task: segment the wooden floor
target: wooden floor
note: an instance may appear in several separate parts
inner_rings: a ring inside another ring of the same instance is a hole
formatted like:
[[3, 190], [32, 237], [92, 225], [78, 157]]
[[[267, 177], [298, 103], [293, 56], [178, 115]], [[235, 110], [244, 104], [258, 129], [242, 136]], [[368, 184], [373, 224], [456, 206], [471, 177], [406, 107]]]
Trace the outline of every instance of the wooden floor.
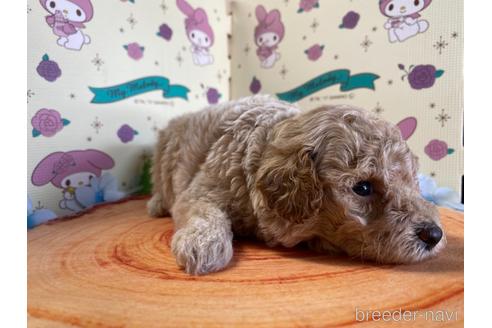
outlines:
[[[443, 224], [447, 233], [448, 245], [440, 257], [415, 265], [380, 265], [316, 254], [303, 249], [270, 249], [259, 243], [248, 241], [235, 241], [235, 253], [232, 265], [223, 272], [200, 277], [189, 276], [178, 269], [169, 248], [173, 229], [171, 219], [150, 219], [145, 212], [145, 200], [134, 200], [114, 205], [107, 205], [81, 217], [38, 227], [28, 232], [28, 322], [30, 327], [180, 327], [192, 326], [263, 327], [342, 327], [355, 324], [359, 327], [390, 327], [403, 325], [407, 327], [463, 326], [463, 214], [441, 209]], [[393, 311], [393, 321], [383, 323], [377, 320], [377, 313], [367, 321], [367, 310]], [[399, 310], [409, 312], [398, 321]]]

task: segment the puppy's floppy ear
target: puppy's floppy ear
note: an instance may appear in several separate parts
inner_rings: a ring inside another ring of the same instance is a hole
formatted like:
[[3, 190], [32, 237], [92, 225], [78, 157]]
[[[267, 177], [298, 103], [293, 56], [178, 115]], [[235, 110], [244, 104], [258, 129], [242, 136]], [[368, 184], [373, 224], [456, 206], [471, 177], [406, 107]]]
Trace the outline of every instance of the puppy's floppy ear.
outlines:
[[278, 215], [291, 221], [300, 222], [317, 213], [321, 205], [323, 194], [322, 188], [315, 165], [316, 153], [313, 147], [304, 145], [299, 147], [283, 149], [272, 147], [268, 150], [263, 163], [258, 171], [257, 187], [262, 195], [266, 206], [272, 211], [276, 211]]

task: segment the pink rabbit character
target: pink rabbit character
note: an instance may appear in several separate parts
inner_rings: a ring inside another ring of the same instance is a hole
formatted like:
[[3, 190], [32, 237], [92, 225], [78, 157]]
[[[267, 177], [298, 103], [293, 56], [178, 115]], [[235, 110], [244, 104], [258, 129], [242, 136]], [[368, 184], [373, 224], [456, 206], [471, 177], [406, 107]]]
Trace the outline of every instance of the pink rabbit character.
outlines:
[[82, 32], [82, 30], [85, 26], [83, 23], [91, 20], [93, 16], [93, 7], [90, 0], [40, 0], [41, 6], [51, 14], [45, 17], [47, 24], [53, 29], [53, 33], [58, 37], [57, 44], [71, 50], [81, 50], [82, 46], [90, 43], [90, 37]]
[[266, 9], [262, 5], [258, 5], [255, 11], [258, 24], [255, 28], [254, 37], [255, 35], [255, 42], [258, 47], [256, 52], [261, 62], [261, 66], [264, 68], [271, 68], [280, 58], [280, 54], [276, 50], [283, 38], [285, 33], [284, 25], [281, 20], [281, 15], [279, 10], [275, 9], [267, 13]]
[[423, 19], [419, 19], [420, 15], [419, 13], [429, 6], [432, 0], [380, 0], [379, 5], [381, 13], [389, 18], [387, 22], [384, 24], [384, 28], [388, 30], [389, 41], [392, 43], [397, 42], [402, 42], [418, 34], [426, 31], [429, 26], [429, 22]]
[[52, 153], [39, 162], [32, 174], [31, 180], [33, 185], [38, 186], [42, 186], [50, 183], [57, 188], [62, 189], [63, 194], [63, 198], [59, 203], [59, 208], [75, 211], [79, 211], [85, 208], [76, 198], [76, 192], [77, 188], [90, 186], [91, 180], [95, 177], [100, 177], [103, 170], [111, 169], [114, 165], [114, 160], [107, 154], [98, 150], [88, 149], [90, 150], [77, 150], [66, 152], [58, 152]]
[[209, 23], [207, 15], [204, 9], [200, 8], [195, 9], [188, 3], [184, 0], [176, 0], [177, 6], [187, 17], [185, 20], [185, 27], [188, 38], [191, 43], [190, 49], [192, 54], [193, 61], [195, 65], [203, 66], [212, 64], [214, 61], [214, 57], [209, 52], [210, 47], [214, 44], [214, 34], [212, 28]]

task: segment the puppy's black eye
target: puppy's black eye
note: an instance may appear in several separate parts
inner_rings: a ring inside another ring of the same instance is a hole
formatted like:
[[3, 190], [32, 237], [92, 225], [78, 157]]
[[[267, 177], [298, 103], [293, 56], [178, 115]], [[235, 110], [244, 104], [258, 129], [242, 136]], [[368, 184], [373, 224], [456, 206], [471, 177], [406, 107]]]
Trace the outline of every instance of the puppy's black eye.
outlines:
[[70, 186], [71, 182], [70, 179], [67, 179], [65, 183], [66, 186]]
[[389, 11], [392, 11], [394, 9], [394, 5], [392, 4], [390, 4], [388, 8]]
[[81, 10], [77, 9], [76, 11], [76, 15], [80, 17], [82, 15]]
[[277, 36], [275, 34], [273, 37], [274, 42], [275, 41], [277, 40]]
[[361, 181], [357, 183], [352, 189], [357, 195], [365, 197], [371, 195], [373, 191], [373, 189], [372, 184], [368, 181]]
[[191, 36], [194, 40], [195, 37], [195, 34], [193, 33], [192, 32]]
[[49, 4], [49, 5], [51, 8], [55, 8], [56, 6], [56, 5], [55, 1], [51, 1]]
[[414, 3], [415, 6], [417, 6], [421, 3], [420, 2], [419, 0], [415, 0]]
[[259, 43], [260, 43], [264, 40], [262, 38], [259, 38]]

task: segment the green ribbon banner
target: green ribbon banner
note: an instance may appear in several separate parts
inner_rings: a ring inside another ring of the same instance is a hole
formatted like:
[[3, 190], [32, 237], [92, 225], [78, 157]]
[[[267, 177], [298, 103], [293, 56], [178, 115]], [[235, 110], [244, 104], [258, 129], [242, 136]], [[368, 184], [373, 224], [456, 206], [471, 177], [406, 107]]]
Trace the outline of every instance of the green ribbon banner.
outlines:
[[94, 96], [90, 103], [96, 103], [100, 104], [105, 103], [111, 103], [123, 100], [141, 94], [158, 90], [162, 90], [164, 98], [171, 98], [178, 97], [187, 100], [188, 98], [187, 94], [190, 90], [186, 87], [181, 85], [171, 85], [166, 77], [160, 76], [151, 76], [138, 79], [114, 86], [99, 88], [89, 87], [90, 91], [94, 94]]
[[365, 88], [375, 90], [374, 81], [380, 77], [378, 75], [371, 73], [362, 73], [350, 76], [350, 70], [346, 69], [339, 69], [322, 74], [291, 90], [282, 93], [278, 93], [277, 97], [282, 100], [290, 102], [295, 102], [325, 88], [338, 84], [340, 84], [340, 91], [348, 91], [360, 88]]

